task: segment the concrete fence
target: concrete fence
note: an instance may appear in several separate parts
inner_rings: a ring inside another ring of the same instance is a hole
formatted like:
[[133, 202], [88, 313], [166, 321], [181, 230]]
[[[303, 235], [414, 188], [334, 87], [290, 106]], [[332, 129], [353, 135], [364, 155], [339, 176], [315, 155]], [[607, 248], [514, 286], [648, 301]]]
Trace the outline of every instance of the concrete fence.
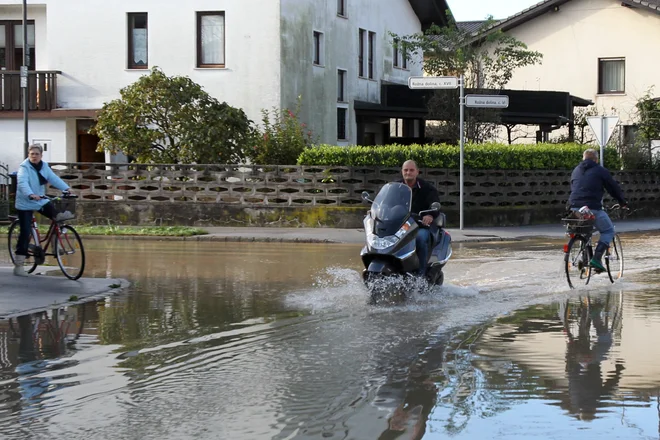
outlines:
[[[400, 168], [295, 166], [92, 164], [88, 163], [52, 163], [50, 167], [80, 195], [79, 209], [82, 221], [99, 222], [109, 218], [120, 223], [225, 225], [229, 224], [319, 226], [359, 227], [366, 207], [360, 196], [363, 190], [374, 194], [383, 184], [400, 178]], [[555, 221], [564, 208], [570, 191], [570, 170], [469, 170], [465, 170], [465, 225], [526, 224]], [[624, 189], [632, 205], [649, 207], [645, 215], [655, 215], [653, 209], [660, 197], [660, 173], [649, 171], [612, 172]], [[444, 209], [448, 214], [450, 224], [458, 224], [459, 171], [451, 169], [422, 169], [419, 176], [433, 183], [439, 192]]]

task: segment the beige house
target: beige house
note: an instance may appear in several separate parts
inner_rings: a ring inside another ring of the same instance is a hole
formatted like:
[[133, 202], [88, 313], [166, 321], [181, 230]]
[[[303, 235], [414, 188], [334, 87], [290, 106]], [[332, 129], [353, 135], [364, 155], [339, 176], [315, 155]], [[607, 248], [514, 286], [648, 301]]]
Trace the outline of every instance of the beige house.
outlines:
[[[635, 103], [654, 85], [653, 96], [660, 96], [660, 58], [658, 50], [660, 39], [660, 0], [545, 0], [515, 15], [495, 23], [491, 30], [501, 30], [523, 42], [531, 49], [543, 53], [542, 65], [530, 66], [516, 70], [507, 88], [518, 90], [544, 90], [565, 91], [577, 96], [593, 101], [598, 114], [618, 115], [623, 126], [622, 135], [628, 134], [635, 119]], [[564, 133], [558, 130], [552, 133], [551, 138]]]

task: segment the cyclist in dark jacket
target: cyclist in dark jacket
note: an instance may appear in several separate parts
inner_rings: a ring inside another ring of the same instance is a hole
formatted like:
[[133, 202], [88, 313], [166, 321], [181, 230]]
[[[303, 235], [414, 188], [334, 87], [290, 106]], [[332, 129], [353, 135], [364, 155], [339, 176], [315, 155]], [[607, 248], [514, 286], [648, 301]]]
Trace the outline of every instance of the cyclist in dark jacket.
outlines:
[[[412, 196], [411, 213], [416, 214], [421, 211], [430, 209], [432, 202], [440, 202], [438, 193], [435, 187], [430, 183], [418, 178], [419, 170], [415, 161], [409, 160], [402, 165], [402, 174], [403, 178], [401, 182], [409, 186], [412, 190]], [[436, 212], [427, 214], [420, 219], [422, 224], [427, 228], [420, 228], [416, 238], [416, 248], [419, 261], [419, 275], [425, 275], [431, 238], [431, 234], [437, 234], [438, 227], [432, 221], [440, 214]]]
[[583, 154], [583, 161], [573, 170], [571, 178], [571, 193], [569, 199], [570, 208], [574, 211], [586, 206], [592, 211], [595, 217], [595, 226], [601, 234], [590, 264], [597, 269], [605, 271], [601, 261], [602, 256], [614, 237], [614, 225], [606, 212], [602, 210], [602, 200], [605, 190], [618, 201], [622, 208], [627, 209], [627, 202], [619, 185], [605, 168], [598, 164], [598, 153], [593, 149], [586, 149]]

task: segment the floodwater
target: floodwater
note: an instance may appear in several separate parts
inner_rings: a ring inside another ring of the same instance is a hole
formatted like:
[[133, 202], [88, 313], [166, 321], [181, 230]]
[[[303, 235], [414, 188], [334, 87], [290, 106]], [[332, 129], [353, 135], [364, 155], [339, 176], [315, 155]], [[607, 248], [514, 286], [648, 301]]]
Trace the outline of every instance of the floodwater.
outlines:
[[411, 299], [401, 304], [371, 306], [360, 278], [359, 246], [330, 244], [210, 243], [163, 241], [87, 240], [87, 276], [128, 278], [133, 284], [124, 294], [60, 311], [0, 322], [0, 438], [133, 439], [462, 439], [593, 438], [658, 439], [660, 432], [660, 346], [654, 343], [660, 331], [660, 237], [651, 234], [624, 236], [625, 276], [612, 285], [603, 274], [592, 279], [589, 286], [570, 291], [562, 275], [562, 240], [545, 240], [455, 245], [453, 257], [446, 268], [445, 285], [430, 292], [413, 285]]

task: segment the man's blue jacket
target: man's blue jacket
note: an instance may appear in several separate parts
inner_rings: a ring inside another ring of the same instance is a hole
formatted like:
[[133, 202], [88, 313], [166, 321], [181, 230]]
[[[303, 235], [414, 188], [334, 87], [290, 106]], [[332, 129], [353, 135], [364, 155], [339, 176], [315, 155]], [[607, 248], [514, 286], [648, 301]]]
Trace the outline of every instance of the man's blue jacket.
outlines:
[[610, 174], [608, 170], [592, 160], [587, 159], [582, 161], [572, 172], [571, 181], [571, 193], [569, 199], [570, 208], [580, 208], [585, 205], [594, 210], [602, 210], [602, 199], [605, 190], [623, 206], [627, 204], [625, 197], [619, 185]]

